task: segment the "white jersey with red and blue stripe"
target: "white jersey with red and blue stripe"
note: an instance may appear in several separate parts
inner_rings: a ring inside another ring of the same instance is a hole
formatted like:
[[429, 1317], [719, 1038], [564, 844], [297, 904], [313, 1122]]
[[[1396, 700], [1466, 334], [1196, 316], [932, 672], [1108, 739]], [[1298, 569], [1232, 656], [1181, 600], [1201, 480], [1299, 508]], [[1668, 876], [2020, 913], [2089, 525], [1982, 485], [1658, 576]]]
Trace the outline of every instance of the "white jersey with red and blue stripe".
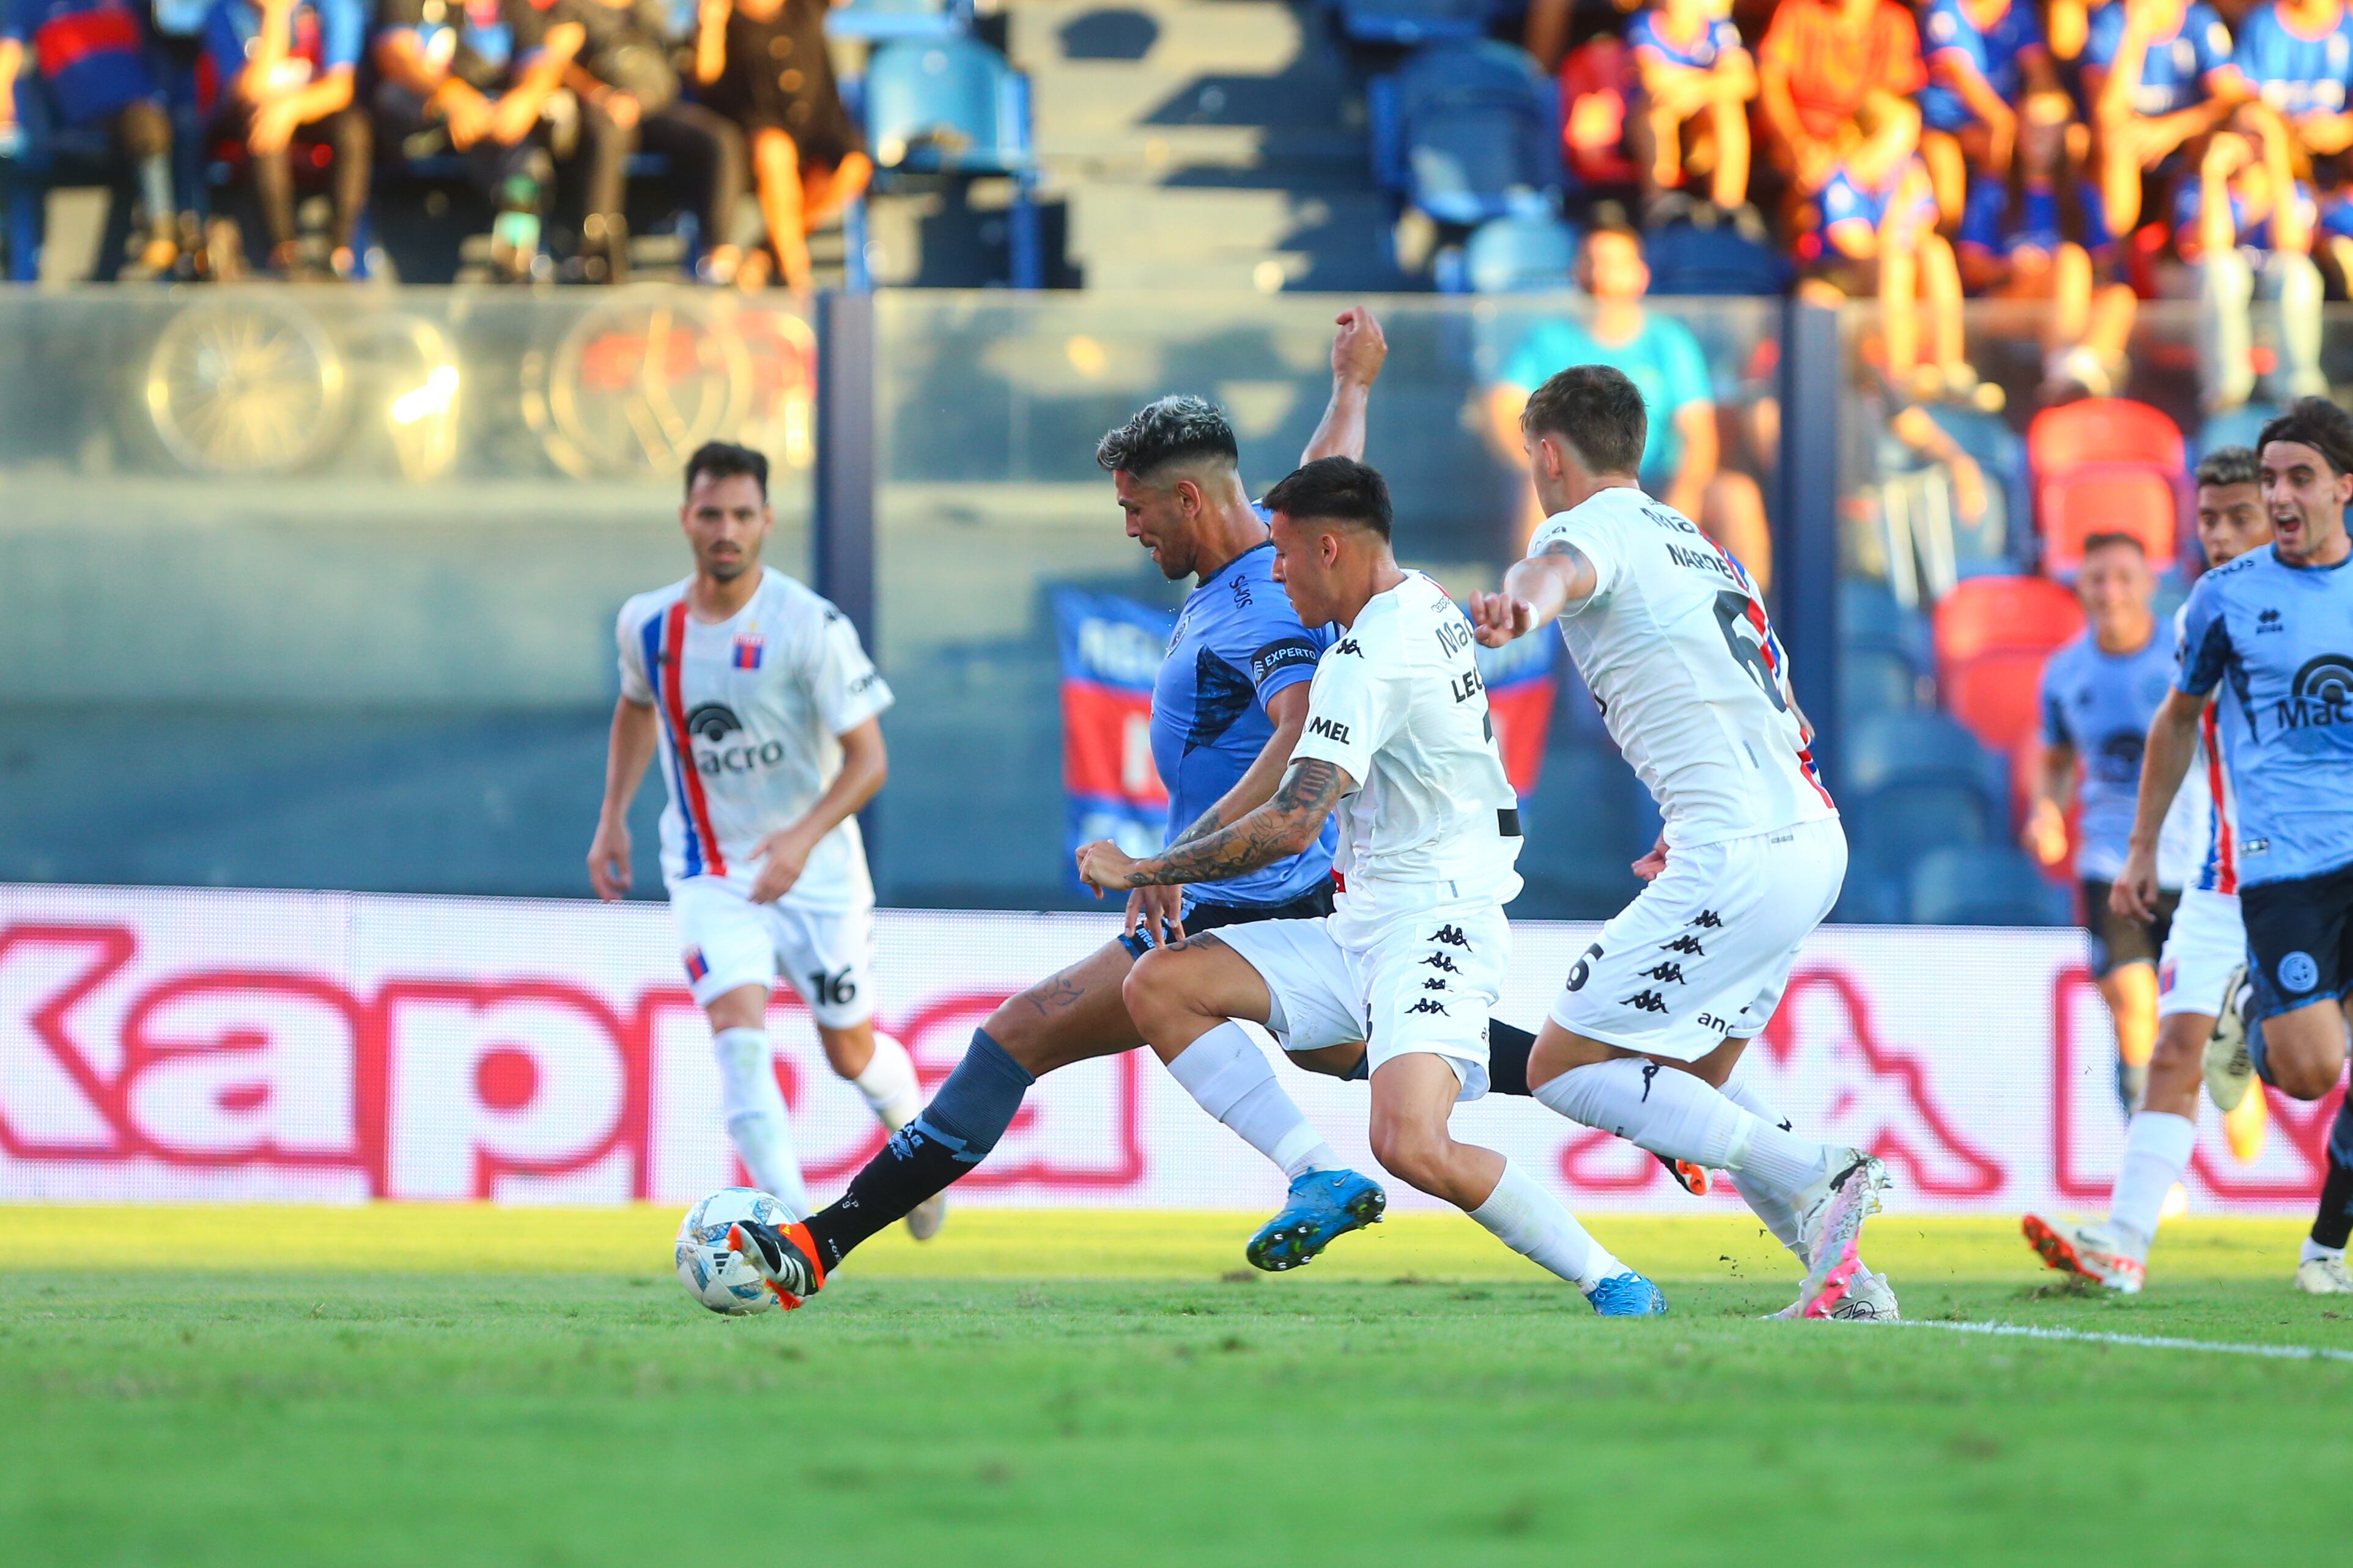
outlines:
[[[623, 696], [658, 711], [660, 763], [670, 796], [661, 821], [663, 871], [670, 888], [692, 879], [717, 879], [747, 894], [761, 867], [760, 842], [804, 816], [840, 769], [839, 737], [888, 709], [893, 698], [846, 616], [814, 591], [772, 569], [753, 597], [733, 617], [714, 624], [698, 620], [686, 604], [691, 579], [628, 600], [616, 627]], [[837, 912], [871, 905], [874, 895], [855, 817], [845, 820], [821, 840], [783, 902], [813, 911]]]
[[[2162, 826], [2158, 846], [2159, 880], [2163, 888], [2187, 888], [2236, 897], [2238, 893], [2235, 797], [2225, 764], [2216, 705], [2210, 702], [2200, 715], [2197, 750]], [[2178, 660], [2187, 606], [2176, 611], [2174, 625]]]
[[1789, 688], [1786, 658], [1752, 579], [1741, 565], [1679, 512], [1632, 487], [1612, 487], [1547, 520], [1530, 542], [1530, 557], [1571, 546], [1594, 566], [1596, 588], [1558, 620], [1565, 645], [1600, 705], [1609, 731], [1660, 806], [1670, 849], [1736, 839], [1838, 816], [1814, 760]]

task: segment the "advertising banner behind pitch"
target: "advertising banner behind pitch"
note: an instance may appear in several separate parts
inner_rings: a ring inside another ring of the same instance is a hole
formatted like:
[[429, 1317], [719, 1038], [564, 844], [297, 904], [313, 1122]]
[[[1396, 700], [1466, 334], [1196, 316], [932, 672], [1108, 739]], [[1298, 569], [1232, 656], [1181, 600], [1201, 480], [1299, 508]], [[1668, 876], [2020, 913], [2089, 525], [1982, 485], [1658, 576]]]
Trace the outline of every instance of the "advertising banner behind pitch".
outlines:
[[[526, 1203], [678, 1202], [741, 1178], [723, 1134], [707, 1025], [688, 994], [668, 910], [659, 906], [259, 892], [0, 886], [0, 1196], [74, 1199], [492, 1199]], [[1766, 1093], [1804, 1131], [1876, 1150], [1896, 1172], [1895, 1209], [2000, 1213], [2103, 1205], [2122, 1142], [2108, 1023], [2073, 931], [1844, 928], [1817, 933], [1758, 1054]], [[1281, 1195], [1279, 1176], [1196, 1108], [1147, 1052], [1068, 1068], [1042, 1082], [990, 1161], [956, 1190], [973, 1205], [1267, 1208]], [[1113, 935], [1114, 917], [883, 911], [876, 963], [878, 1021], [903, 1039], [933, 1088], [997, 1004]], [[1737, 1203], [1686, 1197], [1648, 1155], [1521, 1100], [1493, 1097], [1457, 1112], [1457, 1130], [1554, 1177], [1581, 1208], [1676, 1213]], [[2271, 1138], [2253, 1165], [2234, 1162], [2209, 1112], [2190, 1179], [2197, 1211], [2292, 1215], [2308, 1210], [2334, 1099], [2308, 1108], [2274, 1097]], [[829, 1075], [798, 1001], [786, 993], [772, 1013], [782, 1078], [812, 1191], [830, 1197], [881, 1141], [856, 1092]], [[1594, 928], [1522, 922], [1504, 1016], [1534, 1026]], [[1285, 1070], [1283, 1079], [1339, 1150], [1366, 1168], [1365, 1087]], [[1393, 1182], [1393, 1203], [1428, 1204]]]

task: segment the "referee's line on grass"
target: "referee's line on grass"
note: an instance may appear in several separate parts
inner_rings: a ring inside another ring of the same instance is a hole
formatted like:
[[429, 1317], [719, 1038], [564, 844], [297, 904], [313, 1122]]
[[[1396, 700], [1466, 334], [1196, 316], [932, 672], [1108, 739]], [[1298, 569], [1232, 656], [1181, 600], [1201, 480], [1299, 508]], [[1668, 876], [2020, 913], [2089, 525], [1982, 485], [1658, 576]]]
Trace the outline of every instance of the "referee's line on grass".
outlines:
[[2001, 1322], [1898, 1319], [1897, 1325], [1994, 1336], [2256, 1356], [2262, 1358], [2353, 1363], [2353, 1351], [2330, 1347], [2203, 1341], [2176, 1337], [2140, 1335]]

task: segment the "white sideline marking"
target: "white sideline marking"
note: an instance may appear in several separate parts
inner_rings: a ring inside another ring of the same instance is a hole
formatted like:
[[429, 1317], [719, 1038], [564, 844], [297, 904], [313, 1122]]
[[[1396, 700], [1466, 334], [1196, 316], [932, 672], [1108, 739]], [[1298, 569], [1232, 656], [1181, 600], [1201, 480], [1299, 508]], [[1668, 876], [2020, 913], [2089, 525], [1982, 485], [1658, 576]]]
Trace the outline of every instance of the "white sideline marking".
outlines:
[[2000, 1322], [1898, 1319], [1896, 1325], [1985, 1335], [2256, 1356], [2262, 1358], [2353, 1363], [2353, 1351], [2330, 1347], [2203, 1341], [2174, 1337], [2139, 1335]]

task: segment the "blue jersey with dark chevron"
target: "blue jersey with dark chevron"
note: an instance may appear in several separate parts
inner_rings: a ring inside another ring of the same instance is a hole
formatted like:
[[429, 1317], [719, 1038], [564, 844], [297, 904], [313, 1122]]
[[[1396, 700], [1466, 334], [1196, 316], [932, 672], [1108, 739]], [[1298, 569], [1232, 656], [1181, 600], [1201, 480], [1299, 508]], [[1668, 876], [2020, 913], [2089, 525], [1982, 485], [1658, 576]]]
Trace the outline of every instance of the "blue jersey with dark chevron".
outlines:
[[[1273, 731], [1264, 703], [1278, 692], [1311, 679], [1332, 630], [1303, 627], [1282, 585], [1271, 580], [1273, 549], [1268, 542], [1243, 553], [1195, 588], [1179, 615], [1154, 690], [1151, 737], [1155, 766], [1169, 794], [1168, 838], [1180, 833], [1232, 788], [1264, 748]], [[1290, 902], [1328, 878], [1336, 846], [1336, 825], [1328, 818], [1316, 842], [1305, 851], [1230, 880], [1187, 889], [1196, 902], [1259, 907]]]
[[2245, 886], [2309, 878], [2353, 864], [2353, 558], [2331, 567], [2293, 567], [2266, 545], [2200, 577], [2185, 608], [2179, 688], [2196, 696], [2227, 687], [2216, 700], [2231, 780], [2237, 797], [2240, 880]]

